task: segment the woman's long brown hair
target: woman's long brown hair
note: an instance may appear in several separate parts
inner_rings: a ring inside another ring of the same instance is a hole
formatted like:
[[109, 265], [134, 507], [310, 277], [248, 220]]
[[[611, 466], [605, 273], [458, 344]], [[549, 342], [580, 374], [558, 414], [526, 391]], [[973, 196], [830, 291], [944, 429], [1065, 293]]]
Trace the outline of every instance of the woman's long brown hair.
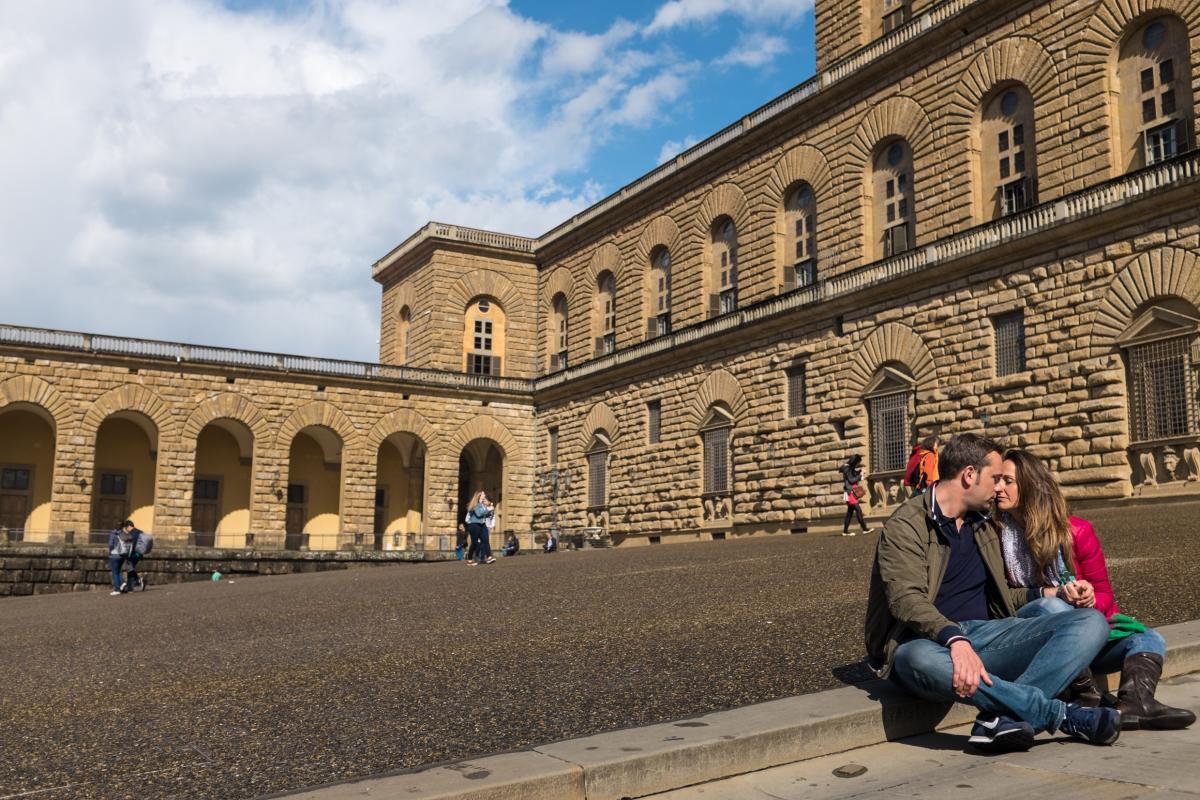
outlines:
[[1065, 498], [1053, 475], [1040, 459], [1023, 450], [1011, 449], [1004, 453], [1003, 460], [1015, 463], [1019, 498], [1018, 512], [1024, 526], [1024, 535], [1036, 565], [1039, 579], [1045, 581], [1047, 567], [1054, 566], [1061, 550], [1068, 571], [1073, 569], [1072, 530]]

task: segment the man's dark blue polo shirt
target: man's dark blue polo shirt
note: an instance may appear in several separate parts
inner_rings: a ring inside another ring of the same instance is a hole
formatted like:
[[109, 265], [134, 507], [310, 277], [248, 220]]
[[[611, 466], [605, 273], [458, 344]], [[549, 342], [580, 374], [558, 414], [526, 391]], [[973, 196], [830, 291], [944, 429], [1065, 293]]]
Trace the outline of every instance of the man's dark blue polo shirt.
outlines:
[[[951, 554], [934, 605], [941, 614], [953, 622], [989, 619], [986, 592], [987, 569], [981, 553], [975, 541], [975, 528], [986, 522], [986, 515], [972, 512], [967, 514], [960, 530], [953, 519], [943, 515], [937, 503], [935, 484], [931, 501], [933, 517], [941, 537], [950, 545]], [[954, 635], [961, 635], [956, 626], [939, 633], [939, 640], [945, 637], [947, 641]]]

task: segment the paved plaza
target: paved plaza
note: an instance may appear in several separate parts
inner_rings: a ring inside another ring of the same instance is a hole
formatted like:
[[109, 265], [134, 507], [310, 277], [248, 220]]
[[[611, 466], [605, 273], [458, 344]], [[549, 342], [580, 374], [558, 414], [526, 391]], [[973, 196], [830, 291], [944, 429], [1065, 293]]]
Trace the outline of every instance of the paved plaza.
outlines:
[[[1017, 796], [1063, 800], [1195, 800], [1200, 797], [1200, 782], [1196, 778], [1194, 760], [1200, 744], [1200, 726], [1181, 731], [1126, 731], [1112, 748], [1094, 747], [1060, 736], [1041, 735], [1030, 752], [989, 758], [964, 752], [961, 744], [969, 726], [949, 732], [940, 732], [854, 750], [651, 796], [655, 800], [848, 800], [868, 797], [934, 800], [1007, 800]], [[1172, 705], [1200, 710], [1200, 674], [1173, 678], [1160, 688], [1159, 696]], [[854, 773], [860, 769], [844, 769], [852, 765], [866, 770], [853, 777], [836, 776], [835, 771]]]
[[[407, 767], [500, 751], [831, 688], [860, 676], [861, 623], [874, 537], [798, 536], [521, 557], [474, 569], [458, 563], [411, 565], [153, 588], [145, 594], [117, 597], [94, 593], [0, 600], [0, 670], [6, 681], [0, 700], [0, 797], [73, 798], [250, 797]], [[1119, 597], [1126, 611], [1156, 625], [1200, 618], [1198, 506], [1162, 504], [1156, 507], [1089, 512], [1105, 545]]]

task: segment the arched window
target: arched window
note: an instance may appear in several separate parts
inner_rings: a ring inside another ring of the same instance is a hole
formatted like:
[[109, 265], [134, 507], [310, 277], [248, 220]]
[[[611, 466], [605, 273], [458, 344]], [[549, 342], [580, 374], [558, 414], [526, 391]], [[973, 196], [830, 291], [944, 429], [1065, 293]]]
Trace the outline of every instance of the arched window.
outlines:
[[712, 284], [715, 290], [710, 297], [710, 316], [717, 316], [735, 311], [738, 305], [737, 294], [737, 279], [738, 245], [736, 228], [732, 219], [727, 216], [721, 216], [714, 222], [711, 231], [711, 266]]
[[588, 470], [588, 510], [596, 510], [606, 508], [608, 504], [607, 479], [607, 470], [611, 444], [610, 439], [606, 431], [597, 429], [586, 451]]
[[817, 211], [815, 194], [808, 183], [801, 183], [787, 194], [784, 207], [785, 253], [786, 262], [784, 277], [784, 290], [811, 285], [815, 280], [817, 255], [816, 242]]
[[551, 346], [550, 367], [552, 371], [566, 369], [568, 365], [568, 303], [565, 294], [560, 292], [554, 296], [552, 303], [551, 326]]
[[1135, 169], [1162, 161], [1190, 149], [1193, 108], [1189, 43], [1187, 30], [1177, 17], [1165, 16], [1148, 22], [1125, 39], [1120, 50], [1117, 68], [1120, 119], [1119, 145], [1121, 164], [1126, 169]]
[[985, 213], [988, 218], [997, 218], [1019, 212], [1036, 204], [1037, 198], [1034, 118], [1032, 97], [1024, 86], [1016, 85], [998, 90], [984, 108], [980, 130], [982, 184], [985, 188]]
[[900, 27], [911, 19], [911, 0], [872, 0], [878, 5], [879, 35], [886, 35]]
[[616, 287], [615, 278], [611, 272], [605, 271], [600, 274], [597, 280], [595, 313], [597, 317], [597, 335], [595, 341], [595, 355], [598, 357], [614, 352], [616, 348]]
[[912, 152], [907, 142], [902, 139], [893, 139], [883, 144], [878, 150], [874, 159], [872, 186], [874, 197], [876, 228], [878, 232], [878, 254], [885, 258], [900, 254], [912, 248], [915, 243], [915, 225]]
[[909, 443], [913, 436], [915, 382], [906, 369], [897, 365], [885, 365], [879, 369], [864, 393], [864, 400], [867, 407], [870, 436], [870, 459], [869, 468], [872, 474], [890, 473], [903, 470], [908, 456]]
[[411, 314], [410, 308], [406, 304], [400, 311], [398, 316], [396, 342], [396, 357], [399, 364], [408, 365], [410, 358], [410, 350], [409, 346], [410, 338]]
[[651, 314], [647, 326], [647, 338], [653, 338], [671, 333], [671, 258], [667, 247], [659, 246], [653, 250], [650, 257], [651, 265]]
[[494, 299], [483, 297], [472, 301], [465, 312], [464, 352], [467, 372], [472, 374], [491, 375], [498, 376], [502, 374], [502, 361], [505, 339], [505, 318], [504, 311]]

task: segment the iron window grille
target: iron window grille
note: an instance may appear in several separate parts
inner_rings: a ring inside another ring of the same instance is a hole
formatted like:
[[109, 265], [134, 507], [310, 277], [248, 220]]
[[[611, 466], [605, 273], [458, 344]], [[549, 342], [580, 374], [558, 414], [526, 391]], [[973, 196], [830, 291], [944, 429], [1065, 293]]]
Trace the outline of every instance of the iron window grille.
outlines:
[[657, 400], [647, 402], [648, 438], [649, 443], [659, 443], [661, 440], [661, 401]]
[[588, 474], [588, 505], [589, 509], [603, 508], [607, 506], [607, 465], [609, 453], [608, 447], [599, 441], [587, 454]]
[[558, 435], [559, 431], [557, 427], [550, 427], [548, 433], [549, 465], [556, 466], [558, 462]]
[[1200, 423], [1197, 412], [1197, 370], [1190, 353], [1194, 336], [1181, 336], [1132, 346], [1127, 351], [1130, 381], [1129, 399], [1132, 434], [1135, 441], [1144, 442], [1183, 436], [1191, 436], [1200, 433]]
[[911, 417], [911, 391], [902, 391], [873, 396], [867, 399], [870, 428], [871, 458], [871, 469], [875, 472], [885, 472], [902, 471], [906, 463]]
[[807, 413], [806, 379], [806, 367], [802, 365], [796, 365], [787, 370], [787, 392], [788, 416], [793, 418], [801, 416]]
[[1026, 358], [1024, 316], [1023, 311], [1018, 310], [996, 316], [993, 320], [995, 332], [995, 370], [997, 376], [1007, 376], [1026, 370]]
[[729, 494], [731, 480], [730, 467], [730, 438], [731, 426], [726, 424], [704, 429], [701, 433], [703, 449], [703, 494]]
[[0, 474], [0, 488], [13, 491], [28, 491], [30, 484], [30, 478], [31, 470], [24, 468], [4, 468]]

